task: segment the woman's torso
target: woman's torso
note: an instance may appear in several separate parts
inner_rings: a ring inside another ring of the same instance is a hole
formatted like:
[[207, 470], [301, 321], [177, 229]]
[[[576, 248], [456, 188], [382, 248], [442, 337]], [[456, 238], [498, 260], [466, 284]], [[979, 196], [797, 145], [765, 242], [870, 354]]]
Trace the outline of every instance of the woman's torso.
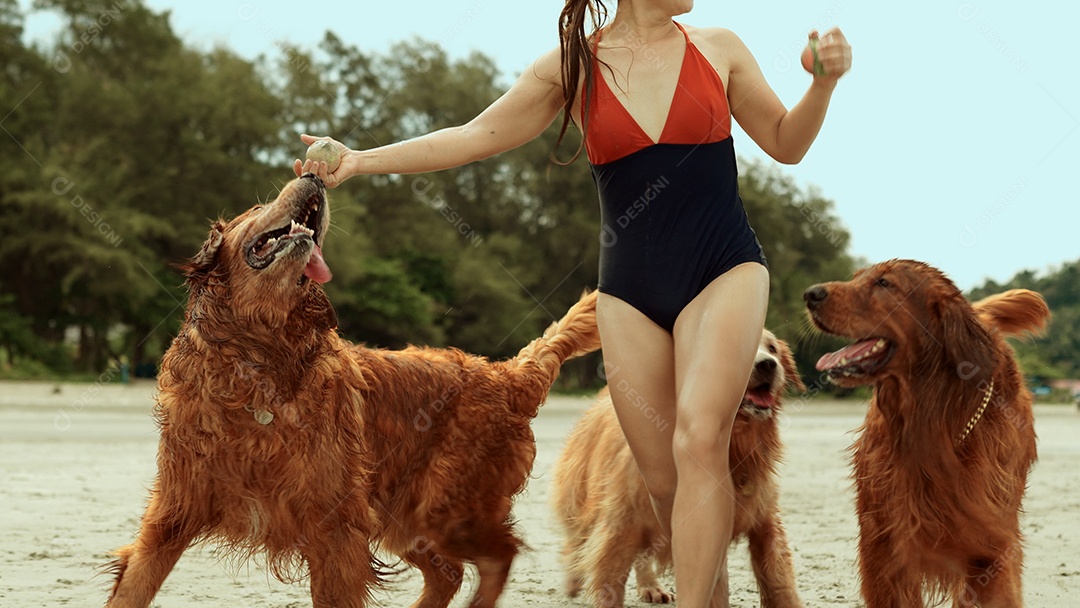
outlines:
[[587, 94], [587, 102], [578, 117], [585, 127], [585, 146], [598, 192], [601, 210], [600, 291], [623, 299], [670, 332], [681, 309], [717, 277], [742, 262], [766, 262], [738, 195], [736, 158], [730, 133], [731, 119], [723, 78], [680, 26], [681, 45], [666, 45], [666, 52], [648, 53], [649, 47], [637, 46], [631, 66], [629, 57], [618, 64], [619, 52], [600, 46], [599, 62], [611, 57], [611, 69], [594, 63], [595, 84]]

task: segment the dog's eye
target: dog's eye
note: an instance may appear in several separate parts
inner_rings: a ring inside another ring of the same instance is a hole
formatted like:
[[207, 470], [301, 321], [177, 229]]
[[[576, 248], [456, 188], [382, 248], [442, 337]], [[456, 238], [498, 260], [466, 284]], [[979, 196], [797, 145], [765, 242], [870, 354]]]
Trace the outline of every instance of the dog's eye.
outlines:
[[768, 349], [771, 354], [775, 354], [779, 351], [778, 350], [776, 346], [772, 344], [768, 344]]
[[882, 278], [878, 278], [876, 282], [877, 285], [883, 288], [887, 288], [891, 286], [891, 284], [888, 280], [883, 277]]

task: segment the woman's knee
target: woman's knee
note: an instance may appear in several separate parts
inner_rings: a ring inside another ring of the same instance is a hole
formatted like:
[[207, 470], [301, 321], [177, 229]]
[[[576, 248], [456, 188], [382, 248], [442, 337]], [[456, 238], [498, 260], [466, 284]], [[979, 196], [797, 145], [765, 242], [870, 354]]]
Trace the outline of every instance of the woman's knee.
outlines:
[[660, 471], [658, 470], [654, 472], [642, 471], [642, 477], [647, 491], [651, 500], [660, 506], [669, 510], [674, 501], [677, 479], [677, 477], [674, 471]]
[[707, 420], [685, 420], [685, 418], [697, 418], [680, 414], [675, 430], [673, 441], [674, 456], [677, 468], [682, 470], [684, 465], [693, 464], [707, 468], [728, 467], [728, 454], [734, 417], [710, 415]]

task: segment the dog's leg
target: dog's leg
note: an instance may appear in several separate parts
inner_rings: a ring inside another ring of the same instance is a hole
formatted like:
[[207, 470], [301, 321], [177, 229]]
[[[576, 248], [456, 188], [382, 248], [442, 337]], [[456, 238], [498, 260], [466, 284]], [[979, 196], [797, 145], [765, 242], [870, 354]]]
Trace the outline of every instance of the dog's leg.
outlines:
[[653, 559], [648, 555], [641, 555], [634, 561], [633, 568], [635, 573], [637, 593], [641, 600], [648, 603], [658, 603], [667, 604], [675, 601], [675, 595], [662, 587], [657, 577], [653, 564]]
[[1021, 579], [1023, 560], [1021, 542], [1018, 538], [1013, 545], [1003, 554], [995, 558], [987, 558], [970, 560], [964, 588], [956, 599], [954, 604], [966, 608], [1019, 608], [1023, 606]]
[[580, 567], [581, 549], [583, 545], [583, 537], [575, 531], [571, 531], [562, 551], [562, 560], [566, 569], [565, 584], [565, 589], [568, 596], [574, 598], [579, 595], [583, 587], [583, 581], [584, 577]]
[[446, 608], [459, 589], [463, 578], [464, 569], [461, 561], [444, 556], [433, 551], [421, 552], [411, 552], [403, 556], [404, 560], [421, 571], [424, 578], [424, 587], [421, 595], [411, 608]]
[[623, 608], [625, 600], [625, 590], [630, 571], [642, 549], [639, 543], [639, 536], [635, 536], [634, 531], [620, 522], [611, 520], [620, 518], [613, 515], [608, 519], [602, 520], [587, 542], [583, 551], [586, 557], [585, 567], [587, 572], [589, 594], [595, 606], [606, 608]]
[[486, 527], [479, 526], [459, 551], [455, 551], [455, 547], [447, 547], [446, 551], [453, 554], [469, 555], [478, 568], [479, 581], [469, 604], [470, 608], [493, 608], [507, 581], [512, 561], [516, 555], [521, 542], [514, 534], [510, 525], [506, 523], [509, 510], [508, 502], [506, 508], [498, 510], [488, 521], [498, 523], [492, 523]]
[[782, 523], [777, 515], [774, 514], [749, 530], [747, 535], [751, 560], [761, 599], [761, 608], [802, 608], [803, 604], [797, 596], [791, 551]]
[[583, 586], [583, 580], [578, 576], [572, 572], [568, 572], [565, 579], [565, 587], [568, 597], [575, 598], [579, 596]]
[[331, 536], [332, 541], [310, 549], [304, 553], [309, 566], [312, 603], [313, 608], [363, 608], [370, 598], [371, 587], [375, 583], [374, 558], [371, 552], [368, 538], [356, 533], [344, 535], [339, 527], [339, 537]]
[[175, 505], [167, 505], [161, 498], [159, 481], [152, 494], [152, 498], [143, 517], [138, 536], [135, 542], [116, 551], [116, 560], [108, 567], [117, 577], [105, 608], [147, 608], [185, 549], [203, 531], [204, 523], [193, 521], [193, 508], [183, 509]]
[[510, 507], [510, 500], [507, 499], [471, 522], [466, 534], [440, 542], [440, 553], [475, 563], [478, 569], [479, 581], [469, 604], [470, 608], [493, 608], [507, 581], [512, 561], [516, 555], [521, 542], [515, 535], [512, 527], [508, 522]]
[[494, 608], [495, 604], [505, 585], [513, 558], [517, 551], [516, 545], [508, 546], [508, 551], [504, 557], [484, 557], [475, 559], [480, 579], [476, 591], [469, 604], [470, 608]]
[[894, 542], [883, 530], [885, 524], [877, 521], [873, 515], [864, 515], [860, 517], [859, 560], [862, 594], [868, 608], [924, 608], [920, 577], [911, 573], [906, 564], [898, 564], [893, 552]]

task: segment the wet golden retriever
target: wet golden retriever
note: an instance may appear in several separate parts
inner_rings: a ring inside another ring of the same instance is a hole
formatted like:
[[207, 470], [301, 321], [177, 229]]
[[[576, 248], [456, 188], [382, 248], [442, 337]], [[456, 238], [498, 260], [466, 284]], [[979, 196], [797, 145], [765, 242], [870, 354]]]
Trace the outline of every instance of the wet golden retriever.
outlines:
[[1018, 521], [1028, 471], [1037, 457], [1031, 398], [1005, 336], [1043, 329], [1050, 312], [1040, 295], [1026, 290], [1008, 291], [971, 304], [942, 272], [918, 261], [892, 260], [859, 271], [852, 280], [811, 286], [804, 295], [812, 323], [825, 332], [855, 340], [853, 345], [822, 357], [816, 366], [840, 386], [872, 385], [875, 393], [852, 452], [860, 531], [859, 552], [862, 593], [868, 608], [916, 608], [924, 606], [924, 595], [936, 600], [951, 598], [954, 606], [1021, 607], [1022, 539]]
[[[653, 510], [647, 491], [623, 434], [606, 388], [575, 425], [554, 468], [551, 501], [565, 535], [563, 554], [567, 573], [567, 594], [577, 596], [583, 588], [595, 606], [607, 608], [623, 607], [626, 582], [632, 566], [636, 574], [638, 596], [646, 602], [667, 603], [675, 599], [658, 584], [655, 566], [670, 567], [670, 547]], [[779, 514], [776, 469], [782, 450], [776, 413], [781, 407], [781, 396], [789, 386], [804, 390], [789, 347], [770, 332], [764, 330], [746, 392], [733, 427], [730, 448], [733, 481], [737, 492], [734, 538], [748, 537], [751, 559], [763, 606], [774, 608], [802, 607], [796, 591], [790, 550]]]
[[161, 430], [157, 474], [136, 540], [117, 551], [109, 608], [146, 608], [183, 551], [194, 542], [213, 541], [241, 557], [264, 552], [274, 576], [290, 581], [308, 574], [314, 608], [354, 608], [366, 606], [383, 570], [376, 556], [379, 550], [394, 554], [424, 573], [424, 588], [416, 607], [445, 608], [461, 585], [464, 563], [476, 564], [480, 577], [471, 606], [491, 607], [499, 596], [520, 543], [510, 517], [512, 499], [526, 483], [536, 452], [530, 425], [565, 359], [599, 348], [594, 314], [595, 294], [588, 295], [513, 359], [494, 362], [453, 349], [411, 348], [399, 351], [375, 350], [352, 344], [338, 336], [334, 311], [320, 284], [331, 277], [320, 250], [330, 221], [324, 188], [316, 176], [306, 175], [290, 182], [273, 203], [254, 207], [228, 223], [217, 221], [201, 251], [186, 268], [190, 294], [183, 326], [163, 359], [155, 414]]

